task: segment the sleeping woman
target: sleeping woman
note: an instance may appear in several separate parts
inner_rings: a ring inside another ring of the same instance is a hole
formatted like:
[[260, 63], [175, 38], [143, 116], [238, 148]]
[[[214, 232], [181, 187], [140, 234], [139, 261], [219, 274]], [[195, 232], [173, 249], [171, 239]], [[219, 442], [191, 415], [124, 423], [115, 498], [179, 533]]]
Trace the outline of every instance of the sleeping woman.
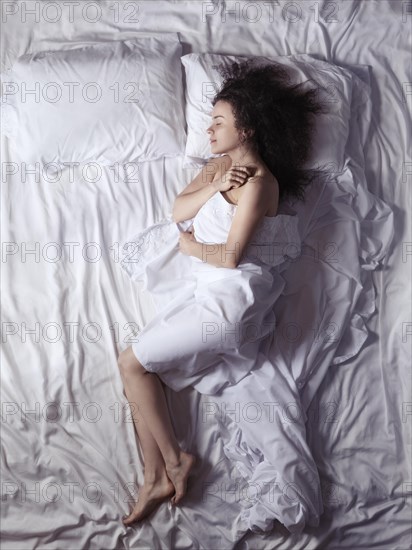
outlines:
[[164, 393], [163, 383], [177, 392], [190, 385], [201, 393], [212, 395], [228, 385], [235, 385], [254, 368], [258, 353], [270, 335], [270, 323], [275, 296], [271, 271], [281, 255], [259, 254], [259, 250], [272, 251], [277, 233], [296, 226], [296, 216], [278, 213], [280, 202], [288, 196], [303, 200], [305, 189], [315, 177], [302, 168], [310, 150], [311, 116], [323, 110], [315, 98], [317, 89], [303, 91], [300, 85], [290, 86], [288, 73], [278, 64], [256, 65], [250, 60], [219, 68], [224, 78], [221, 89], [213, 99], [210, 125], [207, 130], [212, 153], [219, 156], [210, 159], [194, 179], [175, 199], [172, 218], [175, 223], [194, 219], [191, 230], [179, 233], [179, 253], [190, 258], [195, 286], [186, 289], [139, 332], [139, 341], [120, 353], [118, 363], [127, 400], [137, 406], [134, 422], [144, 459], [144, 484], [139, 490], [138, 501], [129, 516], [123, 516], [124, 525], [129, 525], [146, 517], [163, 501], [169, 499], [173, 505], [180, 504], [186, 492], [188, 478], [193, 471], [196, 459], [193, 454], [181, 449], [175, 437]]

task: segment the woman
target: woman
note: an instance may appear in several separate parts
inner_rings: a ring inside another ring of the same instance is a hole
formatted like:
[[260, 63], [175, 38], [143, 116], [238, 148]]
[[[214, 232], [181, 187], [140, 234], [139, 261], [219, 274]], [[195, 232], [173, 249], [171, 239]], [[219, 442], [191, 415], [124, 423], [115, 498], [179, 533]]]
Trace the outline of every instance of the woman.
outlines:
[[[298, 86], [288, 87], [288, 73], [278, 65], [254, 66], [251, 60], [220, 69], [224, 79], [221, 91], [214, 97], [211, 124], [207, 130], [210, 140], [212, 153], [223, 156], [211, 159], [195, 178], [175, 199], [172, 219], [176, 223], [194, 218], [194, 226], [202, 237], [197, 239], [194, 230], [180, 233], [179, 251], [193, 260], [193, 271], [198, 278], [197, 291], [190, 304], [199, 315], [198, 321], [188, 325], [189, 310], [187, 304], [179, 322], [179, 304], [165, 313], [174, 321], [163, 334], [158, 324], [144, 327], [141, 340], [121, 353], [118, 361], [127, 399], [139, 407], [134, 420], [145, 463], [144, 485], [139, 491], [139, 499], [131, 514], [123, 519], [125, 526], [143, 519], [162, 501], [171, 497], [172, 504], [179, 504], [186, 492], [187, 481], [196, 461], [195, 456], [180, 449], [174, 434], [161, 381], [176, 389], [190, 384], [205, 393], [214, 393], [227, 377], [233, 385], [252, 368], [257, 346], [245, 337], [223, 344], [221, 335], [214, 333], [202, 352], [204, 340], [200, 341], [194, 333], [202, 323], [202, 310], [206, 321], [226, 317], [232, 322], [243, 321], [245, 312], [249, 314], [248, 321], [258, 327], [270, 317], [257, 317], [256, 312], [260, 303], [263, 311], [272, 280], [260, 261], [249, 254], [254, 238], [257, 234], [267, 237], [285, 215], [277, 215], [279, 202], [289, 195], [303, 200], [305, 187], [313, 179], [301, 167], [309, 152], [311, 123], [310, 114], [322, 111], [315, 99], [316, 90], [302, 92]], [[220, 243], [209, 238], [208, 230], [221, 221], [225, 238]], [[220, 351], [220, 363], [232, 352], [238, 363], [231, 371], [228, 365], [212, 365]], [[184, 348], [180, 356], [173, 347], [173, 334]], [[212, 300], [207, 310], [204, 300]], [[206, 380], [211, 381], [208, 387], [201, 385]], [[231, 301], [233, 309], [224, 309]], [[221, 298], [221, 309], [215, 307]], [[167, 349], [170, 354], [170, 364], [167, 360]], [[180, 384], [178, 388], [179, 371], [181, 367]], [[241, 305], [233, 310], [235, 302]], [[213, 214], [218, 216], [214, 225]], [[268, 333], [261, 335], [262, 342]]]

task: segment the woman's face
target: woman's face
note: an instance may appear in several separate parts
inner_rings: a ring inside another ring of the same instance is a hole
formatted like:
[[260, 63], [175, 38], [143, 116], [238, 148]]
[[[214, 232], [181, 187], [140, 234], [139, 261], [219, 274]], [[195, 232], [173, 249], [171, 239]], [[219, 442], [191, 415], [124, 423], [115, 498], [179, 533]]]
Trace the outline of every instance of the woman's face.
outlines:
[[230, 152], [237, 148], [240, 144], [238, 131], [235, 127], [235, 121], [230, 103], [219, 99], [213, 108], [212, 113], [212, 122], [208, 129], [206, 130], [211, 141], [211, 152], [214, 154], [221, 154]]

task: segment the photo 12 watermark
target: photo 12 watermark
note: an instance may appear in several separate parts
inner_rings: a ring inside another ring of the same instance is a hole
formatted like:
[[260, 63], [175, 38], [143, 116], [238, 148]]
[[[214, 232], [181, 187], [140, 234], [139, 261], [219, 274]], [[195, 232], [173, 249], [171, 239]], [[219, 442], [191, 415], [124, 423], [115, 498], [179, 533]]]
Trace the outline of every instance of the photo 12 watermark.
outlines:
[[305, 21], [309, 18], [316, 23], [322, 23], [335, 24], [340, 22], [338, 15], [340, 6], [340, 2], [320, 2], [316, 1], [312, 2], [281, 2], [277, 0], [243, 2], [235, 0], [229, 1], [222, 4], [208, 1], [202, 3], [202, 21], [207, 22], [210, 18], [218, 19], [220, 23], [225, 23], [230, 22], [255, 25], [262, 22], [273, 23], [282, 21], [292, 24]]
[[121, 23], [137, 25], [140, 23], [140, 10], [145, 3], [126, 0], [113, 0], [109, 2], [87, 1], [14, 1], [2, 0], [0, 4], [2, 23], [5, 24], [10, 23], [17, 19], [21, 23], [39, 23], [43, 24], [47, 23], [55, 25], [62, 23], [71, 23], [83, 21], [89, 24], [95, 24], [108, 21], [115, 23]]

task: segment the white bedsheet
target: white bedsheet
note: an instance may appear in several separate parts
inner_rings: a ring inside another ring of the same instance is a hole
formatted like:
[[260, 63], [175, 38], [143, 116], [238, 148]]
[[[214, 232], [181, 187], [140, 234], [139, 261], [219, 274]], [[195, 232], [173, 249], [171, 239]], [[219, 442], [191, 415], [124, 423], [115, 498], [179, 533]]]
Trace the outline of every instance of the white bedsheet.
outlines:
[[[2, 274], [2, 495], [2, 542], [4, 549], [41, 548], [299, 548], [408, 547], [411, 485], [409, 440], [411, 423], [410, 374], [411, 305], [410, 292], [410, 195], [411, 161], [407, 148], [411, 120], [410, 23], [407, 2], [344, 1], [318, 4], [323, 18], [307, 2], [295, 2], [301, 11], [283, 3], [223, 2], [154, 2], [118, 4], [121, 16], [117, 19], [111, 2], [100, 2], [102, 16], [95, 24], [77, 15], [72, 23], [67, 10], [55, 24], [43, 12], [46, 2], [25, 2], [39, 11], [38, 22], [31, 15], [22, 21], [23, 2], [2, 2], [2, 10], [14, 8], [16, 15], [2, 22], [2, 71], [23, 53], [65, 47], [66, 43], [130, 38], [137, 32], [179, 32], [185, 51], [277, 55], [304, 52], [348, 68], [357, 65], [356, 73], [370, 88], [370, 94], [360, 85], [359, 131], [350, 136], [353, 160], [335, 180], [313, 187], [299, 213], [306, 247], [302, 256], [285, 274], [285, 293], [275, 305], [279, 326], [270, 358], [277, 369], [296, 381], [306, 419], [306, 436], [320, 475], [323, 509], [320, 525], [292, 535], [278, 524], [273, 532], [263, 534], [244, 533], [240, 514], [252, 504], [259, 510], [259, 485], [241, 479], [230, 449], [236, 423], [252, 442], [254, 424], [245, 413], [245, 399], [261, 405], [268, 395], [237, 392], [207, 399], [190, 389], [167, 395], [177, 436], [182, 446], [203, 457], [182, 508], [163, 504], [149, 521], [126, 531], [120, 521], [143, 478], [142, 464], [116, 363], [118, 353], [132, 342], [133, 335], [156, 311], [150, 297], [113, 265], [120, 260], [118, 242], [169, 214], [175, 196], [192, 178], [195, 171], [181, 168], [183, 159], [164, 159], [139, 165], [137, 177], [120, 167], [118, 180], [104, 167], [98, 183], [86, 182], [78, 171], [54, 184], [33, 174], [5, 176], [5, 163], [10, 159], [7, 140], [2, 140], [2, 239], [3, 243]], [[240, 415], [223, 415], [225, 401]], [[290, 453], [281, 467], [292, 468], [295, 457]], [[270, 432], [263, 453], [267, 453], [275, 433]], [[63, 252], [61, 260], [54, 261], [55, 250]], [[37, 252], [24, 256], [25, 247]]]

